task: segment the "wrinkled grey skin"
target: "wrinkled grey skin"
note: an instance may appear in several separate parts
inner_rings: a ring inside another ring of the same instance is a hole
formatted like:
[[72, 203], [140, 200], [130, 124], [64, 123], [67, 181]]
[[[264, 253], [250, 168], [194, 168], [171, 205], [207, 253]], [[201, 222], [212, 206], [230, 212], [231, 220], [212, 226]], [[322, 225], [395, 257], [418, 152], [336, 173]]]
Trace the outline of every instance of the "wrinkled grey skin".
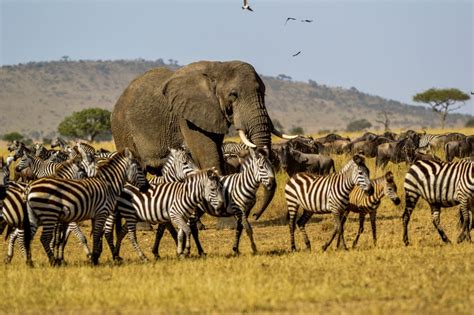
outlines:
[[117, 102], [111, 116], [112, 131], [117, 150], [129, 147], [147, 169], [153, 173], [158, 173], [164, 162], [169, 148], [185, 144], [189, 149], [194, 160], [200, 168], [216, 167], [222, 174], [224, 160], [221, 150], [224, 135], [231, 124], [238, 130], [242, 130], [257, 147], [271, 149], [271, 134], [273, 126], [266, 109], [264, 100], [265, 90], [264, 83], [250, 64], [239, 61], [222, 62], [200, 61], [185, 66], [175, 71], [164, 68], [154, 68], [132, 81]]

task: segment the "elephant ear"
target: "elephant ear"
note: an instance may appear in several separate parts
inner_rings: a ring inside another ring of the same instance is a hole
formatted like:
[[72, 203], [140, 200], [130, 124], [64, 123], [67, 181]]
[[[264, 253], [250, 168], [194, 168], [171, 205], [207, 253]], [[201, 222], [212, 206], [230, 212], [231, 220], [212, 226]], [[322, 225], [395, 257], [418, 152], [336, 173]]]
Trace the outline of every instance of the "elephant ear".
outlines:
[[222, 111], [216, 95], [216, 82], [208, 76], [202, 73], [187, 73], [185, 74], [174, 76], [164, 83], [162, 91], [163, 95], [167, 98], [170, 109], [179, 117], [186, 119], [202, 129], [209, 132], [223, 134], [227, 131], [229, 125]]

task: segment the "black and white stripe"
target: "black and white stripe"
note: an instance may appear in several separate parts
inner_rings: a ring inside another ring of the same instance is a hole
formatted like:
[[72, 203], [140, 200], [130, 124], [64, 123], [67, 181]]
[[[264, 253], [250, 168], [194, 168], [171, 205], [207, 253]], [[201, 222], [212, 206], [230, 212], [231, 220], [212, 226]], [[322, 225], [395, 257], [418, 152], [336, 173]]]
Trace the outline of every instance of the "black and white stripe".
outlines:
[[440, 224], [440, 217], [441, 207], [451, 207], [459, 204], [462, 218], [464, 218], [460, 235], [458, 237], [458, 243], [466, 239], [470, 241], [470, 233], [473, 215], [471, 207], [471, 203], [474, 196], [474, 162], [470, 160], [462, 160], [450, 163], [431, 161], [424, 161], [420, 160], [411, 166], [406, 174], [404, 184], [406, 205], [403, 215], [403, 228], [404, 226], [403, 238], [405, 245], [409, 245], [408, 234], [408, 225], [410, 218], [420, 196], [429, 203], [431, 209], [432, 221], [438, 232], [442, 240], [446, 243], [450, 242]]
[[261, 182], [267, 191], [274, 191], [275, 177], [273, 167], [266, 155], [251, 149], [249, 157], [245, 160], [239, 173], [223, 176], [221, 178], [221, 182], [223, 187], [225, 204], [225, 211], [216, 212], [212, 207], [205, 203], [200, 205], [191, 219], [191, 227], [198, 251], [201, 256], [204, 253], [198, 237], [198, 230], [196, 224], [197, 220], [205, 213], [218, 217], [227, 217], [234, 216], [237, 221], [235, 239], [233, 249], [235, 254], [239, 254], [239, 247], [240, 237], [244, 227], [251, 243], [252, 250], [255, 254], [257, 250], [253, 235], [252, 227], [248, 221], [249, 214], [256, 202], [256, 194]]
[[366, 214], [369, 214], [371, 223], [374, 246], [376, 245], [376, 214], [377, 210], [380, 205], [382, 198], [386, 196], [396, 205], [400, 205], [400, 199], [397, 194], [397, 187], [394, 181], [393, 173], [390, 171], [384, 175], [371, 181], [374, 191], [373, 195], [369, 196], [358, 186], [354, 187], [349, 196], [349, 203], [345, 214], [342, 220], [343, 227], [347, 217], [350, 212], [359, 213], [359, 229], [352, 246], [355, 247], [361, 234], [364, 230], [364, 223]]
[[[126, 222], [126, 228], [122, 228], [117, 238], [114, 257], [119, 258], [120, 246], [122, 240], [128, 231], [133, 246], [142, 260], [147, 259], [138, 244], [136, 236], [136, 222], [143, 221], [154, 224], [159, 223], [173, 222], [179, 228], [177, 250], [178, 255], [189, 255], [190, 247], [190, 237], [191, 233], [190, 228], [187, 223], [189, 218], [198, 204], [206, 200], [217, 210], [221, 209], [223, 202], [222, 187], [219, 180], [219, 175], [215, 169], [209, 169], [207, 170], [199, 171], [189, 176], [181, 182], [175, 182], [159, 184], [152, 184], [148, 192], [142, 193], [135, 187], [131, 185], [126, 185], [123, 193], [117, 201], [117, 212], [119, 216], [124, 218]], [[183, 241], [185, 241], [185, 245], [183, 250]]]
[[364, 158], [360, 156], [356, 155], [338, 172], [325, 176], [317, 176], [306, 173], [298, 173], [289, 180], [285, 188], [285, 197], [287, 202], [288, 210], [290, 233], [291, 249], [296, 250], [294, 235], [295, 223], [296, 216], [299, 206], [303, 208], [304, 212], [297, 222], [299, 228], [303, 234], [305, 242], [307, 248], [310, 249], [310, 242], [305, 230], [305, 225], [314, 213], [319, 214], [332, 214], [334, 219], [335, 225], [332, 235], [328, 241], [323, 247], [325, 251], [338, 233], [338, 247], [341, 240], [345, 248], [344, 240], [342, 237], [342, 227], [341, 220], [349, 202], [349, 194], [356, 185], [360, 185], [363, 190], [371, 195], [373, 191], [369, 175], [369, 171], [365, 164]]
[[[121, 193], [126, 180], [135, 184], [139, 178], [139, 165], [129, 150], [125, 149], [124, 153], [118, 153], [107, 163], [98, 170], [97, 176], [80, 180], [72, 180], [57, 178], [41, 178], [30, 185], [27, 198], [28, 212], [33, 235], [39, 225], [43, 226], [41, 241], [51, 263], [56, 264], [53, 253], [49, 245], [53, 237], [56, 224], [63, 222], [78, 222], [88, 219], [93, 219], [93, 244], [92, 263], [97, 264], [101, 253], [102, 239], [105, 221], [109, 215], [114, 210], [117, 198]], [[148, 189], [148, 184], [142, 175], [143, 180], [137, 183], [140, 188], [144, 190]]]

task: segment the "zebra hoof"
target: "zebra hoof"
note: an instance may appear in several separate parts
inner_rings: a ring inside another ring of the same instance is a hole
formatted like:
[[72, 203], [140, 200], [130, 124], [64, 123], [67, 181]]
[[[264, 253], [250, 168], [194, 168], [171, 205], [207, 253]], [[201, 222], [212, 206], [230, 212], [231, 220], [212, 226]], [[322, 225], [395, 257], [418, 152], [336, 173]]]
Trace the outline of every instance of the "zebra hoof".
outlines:
[[155, 261], [156, 261], [161, 259], [160, 255], [156, 254], [154, 255]]
[[142, 258], [141, 256], [141, 261], [142, 263], [146, 263], [150, 261], [149, 260], [147, 257], [143, 256]]
[[327, 250], [328, 246], [327, 245], [323, 245], [322, 247], [322, 251], [325, 252]]
[[117, 262], [122, 262], [123, 260], [123, 258], [119, 256], [115, 256], [114, 255], [113, 260]]
[[4, 259], [4, 263], [6, 264], [10, 264], [12, 259], [12, 256], [6, 256]]
[[34, 266], [33, 262], [31, 261], [33, 260], [27, 260], [26, 263], [27, 266], [31, 268], [35, 267]]
[[207, 253], [203, 251], [203, 252], [198, 253], [199, 257], [206, 257], [207, 255]]

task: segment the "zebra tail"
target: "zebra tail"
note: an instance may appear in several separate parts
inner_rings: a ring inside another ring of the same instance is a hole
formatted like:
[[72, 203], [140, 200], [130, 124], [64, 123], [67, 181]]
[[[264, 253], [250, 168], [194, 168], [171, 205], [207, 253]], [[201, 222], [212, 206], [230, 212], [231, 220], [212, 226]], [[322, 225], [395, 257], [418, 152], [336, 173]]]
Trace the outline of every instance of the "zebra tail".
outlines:
[[[5, 235], [5, 241], [8, 240], [8, 239], [10, 235], [13, 231], [13, 227], [12, 227], [8, 225], [7, 227], [7, 231]], [[2, 232], [3, 234], [3, 229]]]

